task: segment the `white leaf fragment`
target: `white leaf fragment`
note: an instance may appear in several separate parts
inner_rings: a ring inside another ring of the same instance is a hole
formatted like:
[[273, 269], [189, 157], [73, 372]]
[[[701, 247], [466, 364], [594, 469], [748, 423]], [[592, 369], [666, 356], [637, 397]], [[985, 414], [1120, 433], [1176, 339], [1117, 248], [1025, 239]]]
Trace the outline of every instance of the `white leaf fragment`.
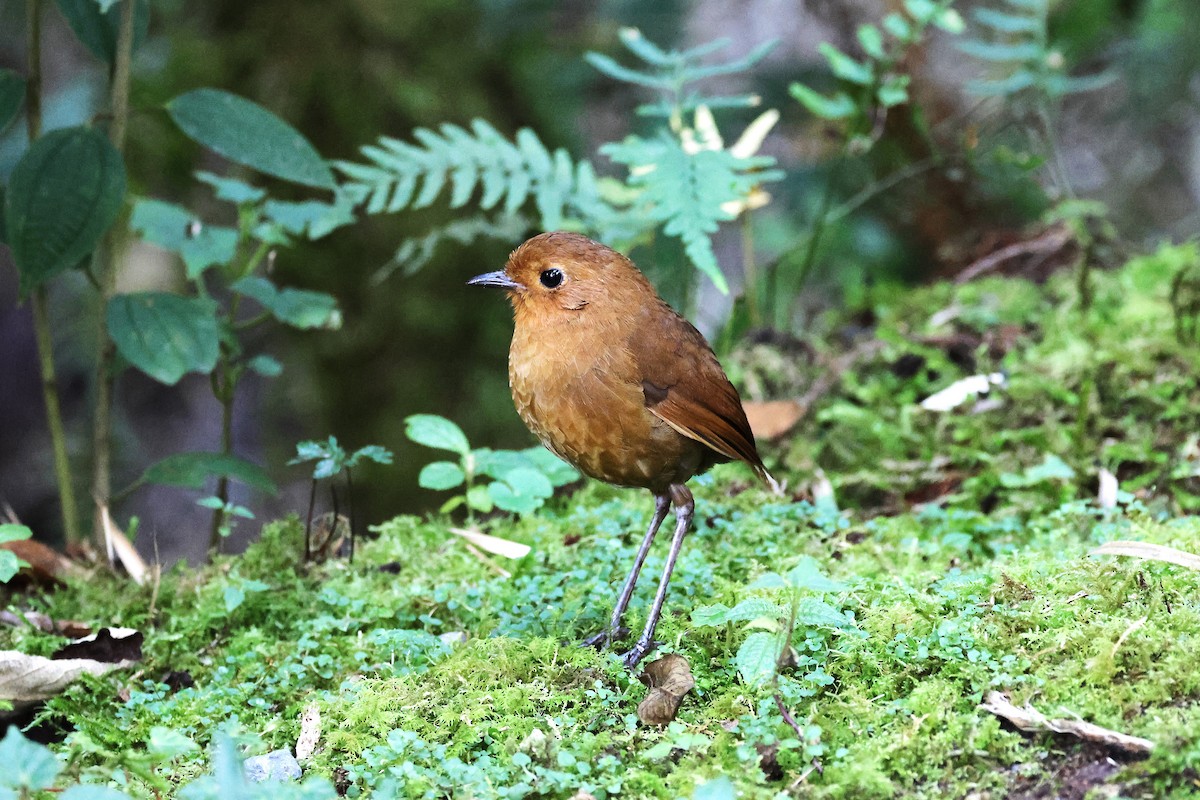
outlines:
[[1006, 384], [1005, 374], [997, 372], [988, 374], [978, 374], [959, 380], [921, 401], [920, 406], [926, 410], [942, 412], [949, 411], [978, 396], [985, 395], [995, 386], [1003, 388]]

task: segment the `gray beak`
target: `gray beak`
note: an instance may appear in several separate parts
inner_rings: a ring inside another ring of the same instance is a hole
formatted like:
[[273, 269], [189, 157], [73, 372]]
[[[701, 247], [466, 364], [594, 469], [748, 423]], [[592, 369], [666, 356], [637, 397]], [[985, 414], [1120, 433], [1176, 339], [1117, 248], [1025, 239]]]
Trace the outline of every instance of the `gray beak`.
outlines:
[[502, 270], [479, 275], [467, 281], [468, 285], [493, 286], [511, 290], [516, 290], [525, 288], [522, 285], [513, 280]]

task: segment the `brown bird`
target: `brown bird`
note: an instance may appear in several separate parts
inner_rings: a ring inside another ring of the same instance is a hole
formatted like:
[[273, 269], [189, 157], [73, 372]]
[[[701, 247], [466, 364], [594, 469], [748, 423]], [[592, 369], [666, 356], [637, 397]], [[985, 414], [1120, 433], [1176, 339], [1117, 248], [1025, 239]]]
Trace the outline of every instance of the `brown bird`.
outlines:
[[654, 647], [653, 637], [677, 557], [693, 517], [694, 501], [685, 481], [718, 463], [741, 459], [775, 488], [760, 458], [739, 396], [703, 336], [659, 297], [652, 285], [627, 257], [579, 234], [555, 231], [530, 238], [510, 255], [504, 270], [473, 277], [468, 283], [505, 288], [514, 308], [515, 328], [510, 350], [509, 375], [513, 400], [520, 417], [547, 448], [589, 476], [620, 486], [648, 488], [655, 497], [655, 513], [617, 601], [608, 628], [585, 641], [601, 648], [622, 635], [621, 621], [657, 530], [674, 504], [677, 522], [667, 561], [643, 633], [623, 660], [631, 668]]

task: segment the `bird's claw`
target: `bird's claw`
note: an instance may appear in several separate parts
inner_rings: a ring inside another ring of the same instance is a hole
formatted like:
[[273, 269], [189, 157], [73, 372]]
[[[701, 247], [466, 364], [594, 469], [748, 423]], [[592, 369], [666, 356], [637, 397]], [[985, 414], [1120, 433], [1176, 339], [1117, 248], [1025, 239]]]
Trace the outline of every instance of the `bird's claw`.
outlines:
[[621, 640], [628, 636], [629, 630], [627, 627], [622, 626], [615, 628], [606, 628], [588, 637], [581, 642], [581, 646], [592, 647], [598, 650], [602, 650], [611, 644]]
[[628, 669], [632, 669], [647, 655], [655, 650], [662, 643], [649, 639], [639, 638], [634, 647], [621, 656], [624, 666]]

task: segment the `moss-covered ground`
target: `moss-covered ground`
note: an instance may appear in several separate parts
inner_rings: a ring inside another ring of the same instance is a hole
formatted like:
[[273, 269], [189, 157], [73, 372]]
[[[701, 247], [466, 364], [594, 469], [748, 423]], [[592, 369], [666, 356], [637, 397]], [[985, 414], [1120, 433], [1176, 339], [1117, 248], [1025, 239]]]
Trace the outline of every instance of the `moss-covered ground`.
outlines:
[[[353, 559], [302, 565], [302, 526], [294, 520], [270, 524], [250, 551], [197, 572], [177, 567], [144, 589], [102, 574], [61, 590], [9, 601], [63, 618], [139, 628], [146, 636], [141, 668], [82, 681], [46, 705], [41, 720], [73, 730], [55, 747], [69, 765], [58, 782], [106, 782], [134, 796], [162, 796], [210, 769], [218, 730], [258, 751], [295, 746], [305, 710], [320, 710], [320, 738], [297, 796], [452, 797], [754, 797], [881, 798], [1200, 797], [1200, 571], [1158, 562], [1089, 554], [1106, 540], [1139, 540], [1200, 553], [1200, 387], [1198, 349], [1169, 301], [1172, 277], [1197, 261], [1195, 248], [1181, 246], [1096, 276], [1093, 306], [1080, 309], [1071, 275], [1040, 286], [1003, 278], [863, 299], [872, 318], [852, 331], [843, 318], [826, 322], [826, 347], [813, 354], [774, 345], [744, 348], [727, 361], [748, 394], [802, 393], [829, 355], [871, 336], [886, 344], [841, 375], [790, 437], [764, 450], [777, 474], [798, 489], [781, 497], [766, 493], [740, 466], [723, 466], [695, 480], [696, 523], [676, 570], [658, 639], [689, 662], [696, 685], [666, 727], [642, 725], [635, 712], [647, 689], [615, 657], [576, 644], [603, 625], [652, 509], [649, 494], [590, 483], [520, 520], [502, 515], [483, 521], [486, 532], [532, 546], [525, 559], [482, 561], [449, 531], [450, 519], [401, 517], [380, 525]], [[1075, 717], [1154, 742], [1150, 757], [1137, 759], [1062, 735], [1018, 732], [978, 706], [995, 689], [1052, 717]], [[918, 408], [919, 399], [967, 375], [1004, 370], [1009, 382], [981, 407], [938, 413]], [[757, 633], [786, 636], [790, 619], [769, 612], [775, 603], [798, 611], [779, 676], [751, 674], [743, 644]], [[27, 628], [0, 630], [0, 648], [48, 654], [60, 640]], [[629, 612], [631, 627], [640, 627], [666, 547], [659, 541]], [[762, 576], [815, 566], [826, 577], [795, 593]], [[1102, 468], [1120, 480], [1115, 508], [1095, 502]], [[831, 479], [834, 498], [805, 490], [817, 466]], [[750, 598], [762, 598], [764, 614], [718, 620]]]

